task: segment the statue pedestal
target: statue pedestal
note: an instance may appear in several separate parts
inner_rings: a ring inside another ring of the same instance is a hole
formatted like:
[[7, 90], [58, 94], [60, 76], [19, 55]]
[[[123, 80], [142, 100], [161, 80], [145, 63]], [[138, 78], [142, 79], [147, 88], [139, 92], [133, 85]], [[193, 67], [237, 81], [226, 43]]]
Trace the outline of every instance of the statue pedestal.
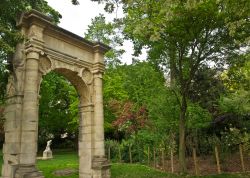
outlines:
[[46, 149], [43, 153], [43, 155], [42, 159], [44, 160], [48, 159], [52, 159], [53, 157], [52, 152], [53, 151], [49, 150]]

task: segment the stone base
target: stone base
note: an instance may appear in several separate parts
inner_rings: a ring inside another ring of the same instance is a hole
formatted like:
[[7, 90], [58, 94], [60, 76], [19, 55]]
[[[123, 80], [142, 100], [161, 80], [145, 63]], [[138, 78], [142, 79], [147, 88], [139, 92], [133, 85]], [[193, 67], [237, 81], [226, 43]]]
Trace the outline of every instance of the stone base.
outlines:
[[101, 157], [95, 156], [93, 159], [92, 166], [93, 174], [93, 178], [108, 178], [112, 177], [110, 175], [110, 168], [111, 166], [108, 161], [106, 157]]
[[43, 153], [43, 158], [41, 159], [47, 160], [48, 159], [52, 159], [53, 158], [52, 151], [50, 150], [45, 150]]
[[36, 166], [25, 165], [23, 165], [19, 167], [16, 171], [15, 176], [14, 178], [44, 178], [44, 175], [43, 177], [42, 172], [38, 171], [35, 167]]

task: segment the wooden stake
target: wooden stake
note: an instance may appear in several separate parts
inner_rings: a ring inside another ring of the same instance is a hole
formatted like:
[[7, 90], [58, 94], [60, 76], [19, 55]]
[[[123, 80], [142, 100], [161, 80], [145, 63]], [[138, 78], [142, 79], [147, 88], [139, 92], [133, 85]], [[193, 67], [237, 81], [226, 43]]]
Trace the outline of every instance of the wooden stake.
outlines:
[[119, 162], [122, 162], [122, 159], [120, 146], [118, 146], [118, 150], [119, 158]]
[[171, 151], [170, 155], [171, 153], [171, 172], [174, 173], [174, 157], [172, 147], [170, 153]]
[[108, 149], [108, 159], [110, 162], [111, 152], [111, 148], [109, 144]]
[[241, 163], [242, 171], [245, 172], [245, 169], [244, 158], [242, 145], [241, 143], [239, 146], [240, 157]]
[[217, 146], [215, 146], [215, 154], [217, 166], [217, 170], [218, 174], [221, 174], [221, 170], [220, 165], [219, 155]]
[[161, 153], [162, 157], [162, 165], [164, 171], [165, 169], [165, 160], [164, 153], [164, 149], [162, 149], [162, 155]]
[[148, 166], [150, 166], [150, 147], [148, 145]]
[[195, 175], [198, 176], [199, 176], [199, 169], [197, 163], [196, 149], [193, 147], [193, 158], [195, 170]]
[[156, 156], [155, 147], [153, 150], [154, 163], [154, 168], [156, 168]]
[[129, 151], [130, 163], [132, 163], [132, 156], [131, 149], [131, 145], [129, 145]]

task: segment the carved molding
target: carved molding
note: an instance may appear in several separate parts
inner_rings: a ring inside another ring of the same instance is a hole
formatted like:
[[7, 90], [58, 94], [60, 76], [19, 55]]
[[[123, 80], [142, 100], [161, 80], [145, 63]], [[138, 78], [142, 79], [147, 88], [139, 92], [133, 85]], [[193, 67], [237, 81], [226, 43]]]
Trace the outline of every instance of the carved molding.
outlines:
[[24, 67], [25, 63], [25, 59], [23, 54], [24, 46], [22, 43], [18, 43], [16, 46], [16, 50], [14, 54], [12, 64], [13, 62], [13, 67], [15, 68], [20, 67]]
[[93, 80], [93, 75], [90, 71], [90, 70], [86, 68], [82, 71], [81, 76], [85, 82], [87, 84], [91, 84]]
[[13, 75], [10, 75], [8, 79], [8, 82], [6, 90], [7, 88], [7, 96], [10, 97], [15, 95], [16, 94], [15, 83]]
[[52, 66], [52, 61], [47, 57], [41, 57], [39, 61], [39, 72], [43, 73], [41, 74], [47, 74], [50, 70], [51, 72]]

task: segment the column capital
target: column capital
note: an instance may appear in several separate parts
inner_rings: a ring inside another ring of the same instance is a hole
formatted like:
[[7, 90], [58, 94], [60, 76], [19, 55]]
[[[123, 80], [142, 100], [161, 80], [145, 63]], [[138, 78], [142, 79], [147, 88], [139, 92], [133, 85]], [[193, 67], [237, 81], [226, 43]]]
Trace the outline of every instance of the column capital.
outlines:
[[94, 76], [99, 74], [103, 74], [105, 69], [105, 67], [103, 63], [98, 63], [100, 62], [96, 63], [93, 65], [93, 69], [92, 72], [94, 75]]
[[44, 55], [45, 54], [43, 50], [43, 47], [38, 43], [40, 42], [32, 41], [27, 41], [25, 44], [24, 52], [27, 56], [28, 53], [33, 53], [31, 52], [37, 53], [41, 55]]
[[44, 56], [45, 55], [44, 51], [40, 48], [37, 46], [31, 44], [31, 45], [26, 46], [24, 50], [24, 52], [26, 55], [26, 59], [34, 59], [39, 60], [41, 54], [41, 56]]

